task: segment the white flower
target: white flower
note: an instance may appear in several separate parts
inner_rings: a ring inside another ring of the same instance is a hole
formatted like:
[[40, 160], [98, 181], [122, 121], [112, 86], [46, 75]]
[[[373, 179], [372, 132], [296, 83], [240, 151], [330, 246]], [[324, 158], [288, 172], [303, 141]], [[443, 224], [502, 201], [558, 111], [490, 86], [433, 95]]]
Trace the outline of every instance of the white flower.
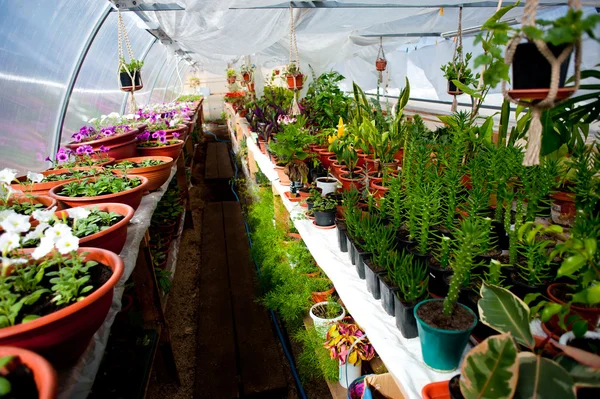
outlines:
[[101, 115], [101, 116], [100, 120], [103, 121], [107, 118], [107, 115]]
[[44, 234], [44, 238], [48, 237], [48, 238], [52, 239], [53, 243], [56, 243], [64, 237], [72, 235], [72, 230], [67, 224], [58, 223], [53, 226], [47, 229]]
[[15, 169], [5, 168], [0, 171], [0, 183], [3, 183], [8, 185], [12, 183], [16, 178], [17, 174], [17, 172]]
[[48, 222], [52, 219], [54, 214], [56, 210], [56, 206], [53, 207], [47, 210], [37, 210], [33, 211], [32, 215], [34, 219], [42, 223], [44, 223]]
[[96, 118], [92, 118], [87, 122], [90, 124], [94, 124], [99, 120]]
[[29, 171], [27, 174], [27, 179], [33, 183], [41, 183], [43, 180], [45, 176], [42, 174]]
[[117, 112], [113, 112], [107, 115], [108, 118], [119, 118], [122, 116]]
[[20, 215], [15, 213], [10, 215], [0, 223], [0, 226], [8, 233], [18, 233], [16, 234], [23, 233], [29, 231], [31, 226], [29, 220], [29, 216], [25, 215]]
[[24, 264], [28, 262], [26, 259], [22, 259], [18, 258], [14, 259], [10, 258], [2, 257], [0, 258], [1, 260], [2, 268], [6, 268], [16, 264]]
[[18, 233], [12, 232], [8, 232], [0, 235], [0, 250], [4, 254], [7, 252], [11, 251], [20, 247], [20, 237]]
[[32, 240], [41, 239], [44, 235], [45, 230], [51, 226], [47, 223], [39, 223], [33, 231], [28, 232], [22, 241], [24, 243]]
[[49, 253], [54, 249], [54, 242], [52, 238], [44, 236], [41, 240], [39, 245], [35, 249], [31, 255], [33, 259], [37, 260], [45, 256]]
[[141, 116], [136, 114], [136, 115], [133, 117], [137, 120], [141, 118]]
[[175, 127], [176, 125], [176, 121], [172, 120], [169, 124], [169, 127]]
[[77, 207], [73, 208], [67, 209], [67, 212], [70, 218], [77, 220], [86, 218], [90, 215], [90, 211], [84, 208], [80, 207]]
[[5, 220], [8, 216], [15, 214], [18, 214], [12, 209], [6, 209], [8, 210], [0, 211], [0, 223]]
[[64, 255], [77, 250], [79, 247], [79, 238], [71, 234], [72, 235], [66, 235], [56, 242], [56, 247], [60, 253]]
[[128, 120], [132, 120], [135, 119], [136, 115], [134, 114], [126, 114], [128, 115], [124, 115], [124, 119]]

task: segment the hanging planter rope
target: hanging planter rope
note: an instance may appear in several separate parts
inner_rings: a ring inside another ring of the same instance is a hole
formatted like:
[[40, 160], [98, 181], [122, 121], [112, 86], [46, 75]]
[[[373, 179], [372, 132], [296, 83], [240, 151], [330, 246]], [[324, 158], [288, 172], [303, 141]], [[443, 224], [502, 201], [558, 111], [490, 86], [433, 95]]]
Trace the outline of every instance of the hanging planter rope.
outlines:
[[[547, 43], [539, 39], [531, 40], [521, 31], [508, 43], [505, 58], [505, 63], [511, 65], [518, 45], [523, 39], [527, 39], [534, 43], [537, 49], [541, 53], [551, 66], [551, 74], [550, 87], [545, 98], [530, 102], [520, 100], [527, 97], [519, 95], [514, 91], [508, 91], [506, 87], [506, 81], [502, 81], [502, 91], [504, 98], [516, 104], [532, 109], [532, 119], [527, 135], [527, 147], [523, 163], [526, 166], [538, 165], [543, 127], [541, 121], [542, 112], [552, 108], [558, 104], [557, 100], [565, 100], [579, 88], [580, 80], [581, 48], [581, 37], [574, 43], [567, 45], [557, 57], [549, 48]], [[560, 71], [562, 63], [567, 60], [574, 49], [575, 51], [575, 84], [573, 88], [563, 89], [558, 97], [559, 89]], [[539, 0], [526, 0], [522, 22], [522, 27], [535, 26], [535, 18]], [[581, 7], [581, 0], [569, 0], [569, 7], [578, 11]]]
[[[458, 27], [457, 30], [457, 39], [455, 42], [453, 57], [453, 61], [456, 57], [458, 51], [460, 66], [456, 72], [457, 76], [457, 80], [460, 81], [462, 75], [464, 63], [462, 34], [462, 17], [463, 9], [461, 6], [459, 9]], [[451, 83], [449, 80], [448, 85], [448, 93], [453, 96], [453, 100], [451, 108], [452, 113], [456, 112], [457, 108], [457, 95], [461, 95], [462, 93], [459, 88], [455, 88], [455, 90], [451, 90]], [[456, 65], [453, 66], [456, 68]]]
[[288, 86], [294, 93], [293, 101], [289, 113], [292, 115], [299, 115], [301, 112], [299, 107], [297, 98], [299, 89], [302, 89], [303, 77], [299, 70], [300, 62], [296, 39], [292, 4], [290, 1], [290, 35], [289, 58], [289, 62], [288, 66], [293, 65], [295, 66], [294, 73], [286, 76], [287, 78]]
[[380, 37], [380, 45], [378, 51], [377, 58], [375, 62], [376, 69], [379, 73], [379, 83], [381, 83], [383, 79], [382, 75], [383, 71], [385, 71], [387, 66], [387, 62], [382, 44], [382, 37]]
[[[143, 88], [143, 85], [141, 77], [141, 72], [137, 69], [130, 71], [128, 66], [125, 62], [122, 44], [123, 39], [126, 45], [128, 54], [130, 61], [135, 60], [124, 22], [119, 9], [117, 9], [118, 21], [118, 52], [119, 62], [117, 71], [120, 87], [122, 91], [126, 91], [132, 93], [128, 96], [127, 113], [133, 113], [137, 112], [137, 104], [135, 99], [134, 92]], [[125, 72], [121, 72], [124, 68]]]

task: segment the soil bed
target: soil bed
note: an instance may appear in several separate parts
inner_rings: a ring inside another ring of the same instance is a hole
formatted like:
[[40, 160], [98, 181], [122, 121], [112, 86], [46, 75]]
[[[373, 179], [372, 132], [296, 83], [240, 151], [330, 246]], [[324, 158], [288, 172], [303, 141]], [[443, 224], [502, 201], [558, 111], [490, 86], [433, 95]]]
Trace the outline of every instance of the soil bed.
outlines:
[[443, 301], [431, 301], [420, 306], [417, 310], [417, 316], [430, 326], [436, 328], [446, 330], [466, 330], [472, 326], [474, 322], [474, 318], [472, 314], [462, 306], [456, 306], [453, 312], [450, 316], [445, 316], [443, 313]]
[[11, 392], [1, 397], [4, 399], [36, 399], [39, 395], [32, 370], [29, 367], [22, 363], [19, 357], [15, 356], [3, 369], [2, 372], [6, 369], [9, 371], [7, 375], [1, 374], [10, 382]]

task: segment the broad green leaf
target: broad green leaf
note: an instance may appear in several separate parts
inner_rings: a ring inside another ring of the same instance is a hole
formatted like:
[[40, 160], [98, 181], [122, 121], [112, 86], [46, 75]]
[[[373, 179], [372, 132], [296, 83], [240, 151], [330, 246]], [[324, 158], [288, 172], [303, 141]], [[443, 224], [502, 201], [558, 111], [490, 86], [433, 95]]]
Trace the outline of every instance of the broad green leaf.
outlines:
[[4, 396], [9, 394], [10, 393], [12, 388], [11, 385], [10, 381], [4, 377], [1, 377], [0, 375], [0, 396]]
[[542, 322], [546, 322], [550, 320], [550, 318], [556, 314], [562, 309], [562, 305], [557, 303], [548, 303], [543, 309], [541, 313], [541, 318]]
[[575, 399], [575, 388], [573, 379], [560, 365], [553, 361], [534, 354], [529, 352], [522, 352], [518, 354], [519, 366], [519, 377], [514, 399], [551, 399], [555, 398], [566, 399]]
[[478, 303], [479, 314], [482, 322], [486, 325], [502, 333], [510, 333], [520, 343], [529, 348], [534, 348], [535, 342], [529, 326], [529, 317], [530, 311], [526, 304], [513, 294], [506, 289], [488, 284], [483, 282], [480, 293], [481, 297]]
[[509, 333], [489, 337], [474, 348], [467, 354], [464, 360], [461, 372], [460, 385], [463, 396], [467, 399], [494, 398], [510, 398], [514, 393], [517, 385], [519, 364], [517, 360], [517, 348], [511, 335]]
[[557, 272], [557, 276], [559, 277], [571, 275], [577, 271], [586, 264], [586, 260], [584, 256], [580, 254], [577, 254], [564, 259], [560, 267]]
[[600, 369], [589, 367], [581, 364], [569, 357], [564, 355], [560, 355], [554, 360], [570, 374], [573, 379], [576, 386], [579, 387], [600, 387]]
[[41, 317], [37, 315], [29, 315], [24, 317], [22, 322], [25, 323], [35, 320]]
[[476, 92], [475, 90], [469, 87], [462, 83], [458, 80], [451, 81], [455, 84], [458, 89], [472, 97], [476, 98], [481, 99], [481, 94]]
[[594, 305], [600, 303], [600, 285], [594, 285], [577, 293], [573, 295], [572, 300], [574, 303], [578, 303], [590, 305]]

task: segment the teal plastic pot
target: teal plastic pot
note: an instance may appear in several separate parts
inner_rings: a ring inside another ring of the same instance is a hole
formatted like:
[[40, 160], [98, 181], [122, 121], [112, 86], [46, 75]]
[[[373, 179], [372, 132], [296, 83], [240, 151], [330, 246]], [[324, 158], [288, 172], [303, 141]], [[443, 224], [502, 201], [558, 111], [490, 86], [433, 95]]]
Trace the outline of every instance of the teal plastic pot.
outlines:
[[473, 311], [467, 307], [459, 303], [457, 304], [472, 314], [474, 318], [473, 324], [467, 330], [444, 330], [433, 327], [429, 325], [419, 318], [417, 312], [420, 307], [428, 302], [437, 301], [443, 302], [443, 299], [429, 299], [421, 302], [416, 305], [413, 310], [417, 325], [418, 333], [421, 345], [423, 360], [428, 367], [440, 372], [450, 372], [456, 369], [459, 365], [462, 355], [467, 344], [471, 332], [477, 323], [477, 317]]

